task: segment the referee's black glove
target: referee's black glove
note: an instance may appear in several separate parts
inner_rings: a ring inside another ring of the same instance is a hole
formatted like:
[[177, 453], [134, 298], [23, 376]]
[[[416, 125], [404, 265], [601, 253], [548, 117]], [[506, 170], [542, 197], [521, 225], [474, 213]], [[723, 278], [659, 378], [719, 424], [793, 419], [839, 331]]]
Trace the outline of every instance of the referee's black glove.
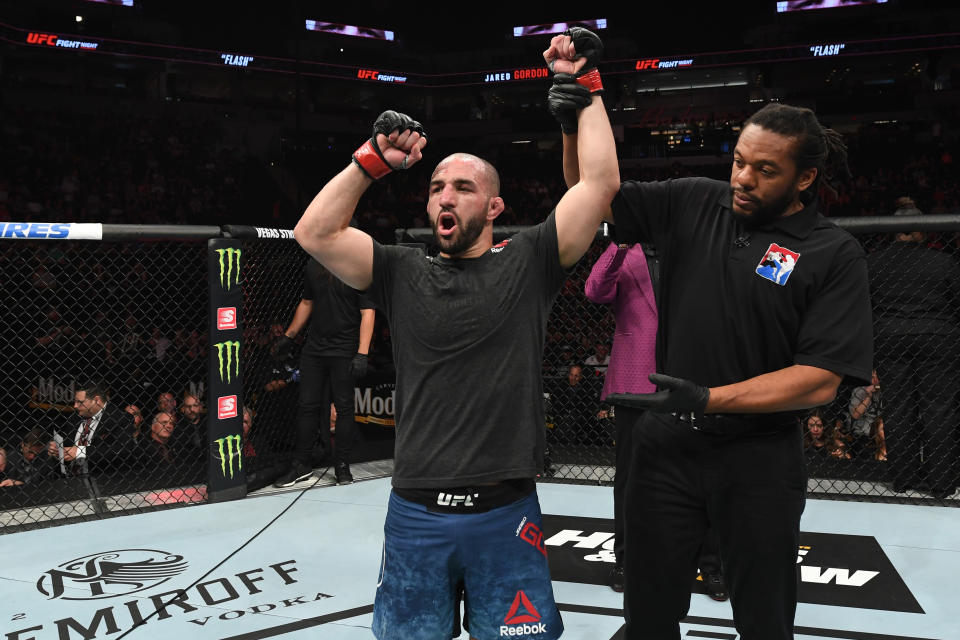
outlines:
[[657, 413], [691, 413], [702, 416], [707, 406], [710, 395], [709, 388], [698, 385], [688, 380], [656, 373], [648, 376], [648, 379], [658, 387], [659, 391], [645, 394], [628, 394], [624, 393], [608, 395], [606, 399], [607, 403], [617, 406], [622, 406], [647, 410]]

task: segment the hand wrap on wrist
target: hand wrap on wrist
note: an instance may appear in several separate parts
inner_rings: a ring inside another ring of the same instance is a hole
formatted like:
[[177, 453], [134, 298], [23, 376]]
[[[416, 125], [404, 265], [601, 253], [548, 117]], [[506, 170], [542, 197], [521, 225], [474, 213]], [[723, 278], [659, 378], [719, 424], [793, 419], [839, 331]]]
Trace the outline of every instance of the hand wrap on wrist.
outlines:
[[577, 75], [577, 83], [587, 88], [591, 94], [603, 94], [603, 86], [597, 66], [603, 53], [603, 44], [599, 37], [591, 31], [582, 27], [572, 27], [565, 32], [572, 40], [578, 56], [586, 58], [586, 62]]
[[389, 110], [380, 114], [373, 126], [372, 136], [353, 153], [352, 160], [369, 178], [376, 180], [388, 174], [394, 170], [402, 170], [407, 168], [407, 159], [406, 156], [399, 166], [393, 166], [388, 163], [377, 141], [377, 134], [388, 136], [393, 132], [410, 130], [424, 135], [422, 125], [405, 114]]

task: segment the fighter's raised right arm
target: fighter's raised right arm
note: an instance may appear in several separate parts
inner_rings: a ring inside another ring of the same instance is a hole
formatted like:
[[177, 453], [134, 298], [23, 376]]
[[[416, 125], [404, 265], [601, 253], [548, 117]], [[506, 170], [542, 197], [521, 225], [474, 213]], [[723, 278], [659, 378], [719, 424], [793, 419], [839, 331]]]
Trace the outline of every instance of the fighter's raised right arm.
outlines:
[[393, 111], [385, 111], [375, 120], [372, 137], [354, 153], [351, 164], [329, 181], [308, 206], [294, 230], [295, 238], [302, 248], [315, 258], [337, 277], [355, 290], [366, 290], [372, 282], [373, 268], [373, 240], [369, 235], [349, 224], [361, 197], [372, 182], [395, 170], [408, 168], [423, 158], [421, 152], [427, 141], [421, 125], [407, 116]]

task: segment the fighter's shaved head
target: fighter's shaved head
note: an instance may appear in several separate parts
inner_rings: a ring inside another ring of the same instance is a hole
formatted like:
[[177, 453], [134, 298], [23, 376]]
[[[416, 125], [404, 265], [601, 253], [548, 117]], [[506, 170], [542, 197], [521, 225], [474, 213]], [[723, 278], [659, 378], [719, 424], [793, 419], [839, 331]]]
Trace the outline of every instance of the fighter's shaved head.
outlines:
[[499, 196], [500, 184], [499, 174], [495, 167], [489, 162], [477, 156], [466, 153], [459, 152], [450, 155], [445, 158], [438, 164], [433, 173], [434, 176], [446, 163], [456, 160], [472, 163], [476, 165], [478, 170], [479, 180], [485, 187], [489, 196], [494, 197]]

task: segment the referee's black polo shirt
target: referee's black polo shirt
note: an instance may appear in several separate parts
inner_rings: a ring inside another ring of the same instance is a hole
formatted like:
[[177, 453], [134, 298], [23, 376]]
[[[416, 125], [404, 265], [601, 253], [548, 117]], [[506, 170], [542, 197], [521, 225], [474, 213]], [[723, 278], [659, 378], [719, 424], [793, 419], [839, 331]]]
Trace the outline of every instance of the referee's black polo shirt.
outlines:
[[817, 213], [816, 204], [759, 228], [745, 229], [731, 213], [731, 191], [728, 183], [704, 178], [684, 178], [659, 182], [624, 182], [612, 204], [617, 242], [652, 241], [660, 252], [662, 269], [657, 352], [658, 371], [711, 387], [734, 383], [796, 364], [815, 366], [846, 376], [855, 384], [869, 384], [872, 367], [872, 315], [865, 255], [858, 241]]

